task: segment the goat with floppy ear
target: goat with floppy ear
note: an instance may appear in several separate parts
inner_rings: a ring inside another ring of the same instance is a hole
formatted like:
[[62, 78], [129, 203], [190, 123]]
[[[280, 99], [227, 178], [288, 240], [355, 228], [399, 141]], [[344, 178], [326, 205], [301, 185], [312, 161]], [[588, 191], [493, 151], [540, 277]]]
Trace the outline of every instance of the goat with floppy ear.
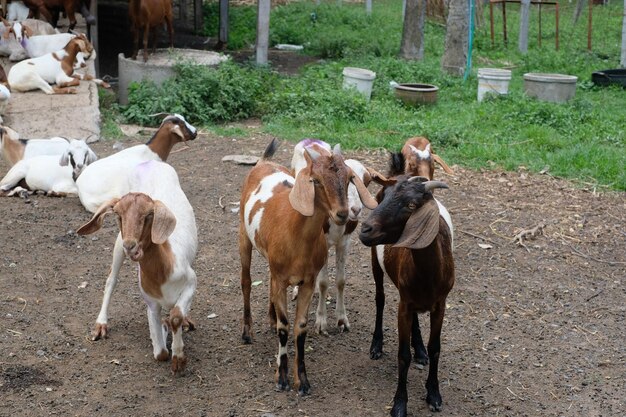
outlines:
[[72, 147], [70, 145], [61, 156], [59, 163], [60, 166], [67, 166], [71, 164], [73, 170], [72, 175], [73, 180], [76, 181], [79, 176], [82, 172], [85, 167], [94, 162], [98, 159], [97, 155], [88, 147], [86, 148], [84, 153], [80, 154], [79, 155], [72, 151]]
[[289, 331], [289, 323], [287, 315], [287, 288], [298, 284], [299, 288], [294, 324], [296, 350], [294, 372], [294, 381], [299, 394], [309, 394], [310, 387], [305, 368], [304, 358], [307, 330], [308, 312], [314, 289], [316, 277], [327, 261], [327, 244], [324, 235], [324, 225], [328, 220], [342, 226], [349, 220], [347, 190], [350, 183], [354, 183], [365, 206], [372, 208], [377, 205], [361, 181], [344, 162], [338, 145], [331, 152], [325, 149], [309, 147], [305, 149], [304, 156], [307, 165], [299, 171], [295, 180], [287, 168], [269, 161], [279, 144], [275, 139], [266, 149], [262, 158], [248, 174], [244, 181], [240, 203], [239, 247], [241, 263], [241, 284], [244, 302], [242, 339], [246, 344], [252, 341], [252, 322], [250, 302], [251, 284], [250, 270], [253, 246], [268, 260], [270, 268], [270, 320], [278, 335], [279, 343], [275, 381], [278, 390], [289, 390], [287, 343]]
[[[184, 372], [187, 360], [183, 350], [182, 327], [193, 329], [194, 325], [189, 316], [190, 305], [196, 288], [197, 278], [192, 266], [197, 250], [197, 231], [193, 209], [181, 188], [176, 171], [166, 163], [152, 160], [136, 165], [129, 176], [130, 192], [120, 197], [112, 199], [100, 206], [90, 221], [77, 230], [77, 234], [86, 235], [97, 231], [102, 227], [104, 215], [115, 212], [119, 221], [119, 231], [114, 248], [110, 273], [107, 279], [102, 304], [92, 336], [94, 341], [108, 336], [108, 307], [125, 255], [139, 264], [139, 275], [140, 291], [147, 305], [147, 312], [154, 358], [160, 362], [170, 359], [166, 343], [168, 332], [172, 333], [172, 348], [171, 370], [174, 375]], [[169, 310], [169, 314], [162, 325], [161, 313], [163, 309]]]
[[389, 175], [392, 176], [405, 174], [425, 177], [430, 180], [434, 179], [435, 163], [441, 166], [444, 171], [448, 174], [454, 174], [452, 170], [440, 156], [435, 153], [429, 140], [424, 137], [414, 137], [407, 140], [403, 146], [401, 152], [396, 152], [391, 154], [391, 169]]
[[417, 313], [430, 312], [430, 335], [428, 343], [429, 372], [426, 384], [427, 392], [426, 400], [432, 411], [440, 411], [442, 406], [438, 380], [438, 367], [440, 351], [440, 341], [447, 296], [454, 284], [455, 276], [452, 249], [452, 222], [440, 213], [441, 204], [433, 198], [432, 191], [437, 188], [448, 188], [445, 183], [438, 181], [427, 181], [422, 177], [409, 177], [403, 176], [391, 180], [397, 182], [382, 189], [377, 198], [380, 202], [363, 224], [359, 237], [366, 246], [375, 246], [372, 262], [373, 273], [376, 285], [376, 323], [370, 354], [375, 360], [382, 355], [382, 314], [384, 306], [383, 277], [387, 274], [399, 290], [398, 325], [399, 340], [398, 355], [398, 382], [391, 415], [395, 417], [405, 417], [407, 413], [407, 375], [411, 360], [411, 348], [422, 342], [416, 319]]

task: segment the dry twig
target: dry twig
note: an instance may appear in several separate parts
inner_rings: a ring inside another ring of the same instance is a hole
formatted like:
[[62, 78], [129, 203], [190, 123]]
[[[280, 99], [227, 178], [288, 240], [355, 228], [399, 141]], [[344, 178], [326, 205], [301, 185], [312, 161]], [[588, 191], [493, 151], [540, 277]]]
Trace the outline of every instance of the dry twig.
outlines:
[[459, 230], [460, 232], [473, 237], [476, 238], [481, 239], [485, 241], [489, 242], [495, 245], [496, 243], [493, 241], [485, 237], [475, 234], [463, 230]]
[[513, 237], [513, 242], [518, 244], [523, 247], [530, 252], [527, 246], [524, 244], [523, 239], [529, 236], [533, 238], [543, 232], [543, 230], [546, 226], [545, 222], [540, 224], [530, 229], [525, 229], [520, 232]]

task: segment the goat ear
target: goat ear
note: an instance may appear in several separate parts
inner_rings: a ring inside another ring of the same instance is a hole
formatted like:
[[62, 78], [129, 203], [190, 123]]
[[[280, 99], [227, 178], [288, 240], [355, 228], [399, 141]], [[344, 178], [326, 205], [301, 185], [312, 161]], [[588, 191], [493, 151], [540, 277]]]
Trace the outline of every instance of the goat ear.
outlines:
[[436, 154], [432, 153], [432, 157], [434, 161], [440, 165], [447, 174], [454, 174], [454, 173], [448, 165], [447, 165], [443, 159]]
[[430, 199], [422, 206], [410, 216], [405, 226], [402, 234], [398, 241], [393, 247], [401, 247], [411, 249], [421, 249], [427, 247], [434, 241], [439, 231], [439, 219], [440, 215], [438, 205], [434, 199]]
[[105, 215], [112, 212], [114, 207], [120, 199], [116, 198], [102, 204], [98, 209], [90, 221], [82, 226], [77, 230], [77, 234], [82, 235], [86, 235], [91, 234], [101, 229]]
[[90, 149], [89, 148], [87, 155], [86, 165], [88, 165], [94, 162], [98, 159], [97, 155]]
[[34, 34], [33, 29], [26, 25], [23, 25], [23, 30], [22, 28], [23, 34], [23, 36], [25, 36], [28, 38], [32, 37]]
[[66, 149], [64, 153], [61, 156], [59, 161], [59, 165], [63, 166], [67, 166], [69, 163], [69, 149]]
[[176, 217], [167, 207], [167, 206], [160, 201], [156, 200], [154, 207], [154, 213], [151, 231], [151, 241], [156, 244], [161, 244], [165, 243], [174, 230], [176, 225]]
[[315, 187], [309, 173], [310, 169], [310, 164], [297, 174], [294, 187], [292, 189], [289, 195], [289, 202], [294, 209], [305, 216], [312, 216], [314, 212]]
[[376, 208], [378, 204], [369, 192], [360, 177], [351, 172], [352, 174], [350, 181], [355, 185], [362, 203], [366, 207], [370, 209]]
[[172, 133], [180, 137], [181, 140], [184, 140], [185, 138], [183, 133], [178, 125], [172, 125], [172, 127], [170, 129], [170, 133]]
[[382, 186], [389, 186], [394, 185], [397, 181], [396, 179], [392, 179], [388, 178], [384, 175], [378, 171], [368, 167], [367, 170], [370, 176], [371, 180]]

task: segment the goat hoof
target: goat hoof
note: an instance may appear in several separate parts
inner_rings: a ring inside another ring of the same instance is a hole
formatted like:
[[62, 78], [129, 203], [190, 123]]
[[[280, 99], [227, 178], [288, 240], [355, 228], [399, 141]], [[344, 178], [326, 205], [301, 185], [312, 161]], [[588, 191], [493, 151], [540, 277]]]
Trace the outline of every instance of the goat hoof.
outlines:
[[317, 319], [314, 326], [315, 330], [317, 334], [321, 334], [327, 336], [329, 335], [327, 329], [327, 323], [325, 318], [321, 319]]
[[287, 380], [282, 382], [280, 382], [276, 383], [275, 390], [275, 391], [279, 392], [284, 391], [288, 391], [290, 390], [290, 386]]
[[338, 326], [340, 333], [347, 332], [351, 331], [350, 330], [350, 326], [347, 318], [342, 319], [338, 320]]
[[310, 391], [311, 391], [309, 382], [307, 380], [306, 382], [300, 383], [300, 385], [298, 389], [298, 395], [301, 396], [310, 395]]
[[426, 399], [427, 402], [431, 411], [438, 412], [442, 410], [442, 400], [441, 396], [439, 392], [435, 392], [431, 393], [428, 393]]
[[376, 360], [380, 359], [383, 355], [382, 340], [373, 340], [370, 349], [370, 358], [374, 360]]
[[167, 361], [169, 358], [169, 353], [167, 349], [162, 349], [159, 354], [155, 355], [155, 360], [160, 361], [160, 362]]
[[171, 370], [173, 375], [180, 375], [184, 372], [186, 365], [187, 361], [186, 357], [181, 357], [173, 356], [172, 359]]
[[96, 341], [108, 337], [108, 328], [106, 323], [96, 323], [96, 327], [95, 328], [92, 332], [92, 341]]
[[392, 417], [406, 417], [407, 415], [407, 401], [405, 400], [394, 400], [394, 404], [392, 409], [390, 413]]
[[184, 318], [183, 323], [183, 329], [186, 331], [193, 331], [196, 329], [196, 325], [194, 321], [188, 316]]

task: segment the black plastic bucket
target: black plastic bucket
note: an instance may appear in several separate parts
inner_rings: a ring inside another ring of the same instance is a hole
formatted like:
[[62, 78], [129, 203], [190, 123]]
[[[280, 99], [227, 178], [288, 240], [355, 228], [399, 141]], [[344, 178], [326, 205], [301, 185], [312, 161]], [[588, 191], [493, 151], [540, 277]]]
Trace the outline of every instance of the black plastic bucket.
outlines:
[[592, 82], [596, 85], [600, 86], [615, 85], [620, 85], [626, 89], [626, 69], [610, 69], [608, 70], [598, 71], [592, 73]]

